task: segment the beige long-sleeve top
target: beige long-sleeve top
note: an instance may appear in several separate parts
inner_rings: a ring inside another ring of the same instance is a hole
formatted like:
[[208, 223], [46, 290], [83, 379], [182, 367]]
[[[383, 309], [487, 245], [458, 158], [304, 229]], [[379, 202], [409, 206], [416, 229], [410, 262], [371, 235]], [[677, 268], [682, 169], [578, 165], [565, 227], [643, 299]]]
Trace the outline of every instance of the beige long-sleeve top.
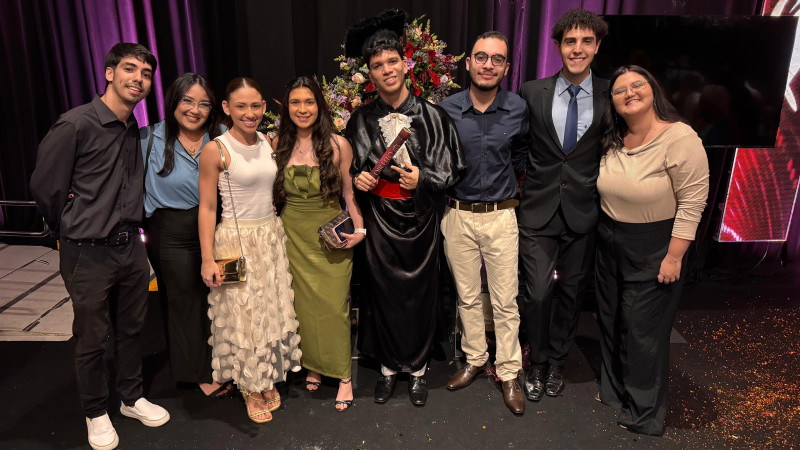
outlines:
[[601, 160], [597, 185], [600, 196], [602, 210], [615, 221], [629, 223], [648, 223], [675, 218], [671, 236], [693, 241], [708, 196], [709, 178], [708, 160], [700, 139], [691, 127], [679, 122], [670, 126], [650, 142], [634, 149], [618, 148], [610, 150]]

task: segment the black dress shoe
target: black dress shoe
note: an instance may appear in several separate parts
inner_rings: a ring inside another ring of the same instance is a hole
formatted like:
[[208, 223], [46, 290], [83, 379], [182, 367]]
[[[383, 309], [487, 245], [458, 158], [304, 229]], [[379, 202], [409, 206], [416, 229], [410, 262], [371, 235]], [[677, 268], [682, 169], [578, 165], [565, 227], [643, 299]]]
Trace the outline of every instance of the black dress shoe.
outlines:
[[543, 367], [532, 365], [525, 379], [521, 382], [523, 390], [527, 399], [531, 401], [540, 401], [544, 394], [545, 388], [545, 379], [543, 369]]
[[387, 402], [392, 395], [395, 387], [396, 381], [396, 375], [391, 375], [387, 376], [382, 376], [378, 378], [375, 388], [374, 399], [375, 403], [383, 403]]
[[428, 392], [426, 381], [421, 377], [412, 376], [409, 377], [408, 387], [409, 397], [412, 403], [417, 406], [424, 406], [426, 403]]
[[553, 397], [558, 396], [563, 390], [565, 386], [563, 374], [563, 367], [555, 365], [550, 365], [549, 368], [546, 381], [546, 395]]

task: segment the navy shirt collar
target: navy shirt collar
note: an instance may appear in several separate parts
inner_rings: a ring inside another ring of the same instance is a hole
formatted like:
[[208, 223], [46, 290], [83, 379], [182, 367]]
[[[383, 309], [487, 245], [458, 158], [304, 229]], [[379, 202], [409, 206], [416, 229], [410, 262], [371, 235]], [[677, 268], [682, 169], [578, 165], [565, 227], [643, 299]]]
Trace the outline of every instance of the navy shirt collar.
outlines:
[[[498, 86], [498, 90], [492, 104], [488, 107], [484, 113], [488, 113], [493, 112], [498, 109], [501, 109], [505, 111], [510, 111], [507, 100], [509, 92]], [[456, 94], [459, 101], [459, 107], [462, 114], [474, 109], [474, 105], [469, 94], [469, 88]]]

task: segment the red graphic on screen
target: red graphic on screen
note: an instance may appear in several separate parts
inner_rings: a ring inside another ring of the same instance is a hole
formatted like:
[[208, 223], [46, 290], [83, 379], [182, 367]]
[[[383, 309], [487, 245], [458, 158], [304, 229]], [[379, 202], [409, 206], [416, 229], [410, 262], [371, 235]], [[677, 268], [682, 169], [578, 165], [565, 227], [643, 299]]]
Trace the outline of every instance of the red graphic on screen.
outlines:
[[[797, 76], [800, 69], [800, 50], [796, 38], [792, 59], [789, 69], [789, 80], [781, 113], [780, 126], [775, 148], [769, 149], [738, 149], [735, 157], [718, 240], [724, 242], [765, 241], [786, 241], [798, 190], [798, 165], [800, 161], [800, 116], [798, 112], [800, 100], [800, 81]], [[762, 15], [800, 15], [800, 1], [767, 0]]]

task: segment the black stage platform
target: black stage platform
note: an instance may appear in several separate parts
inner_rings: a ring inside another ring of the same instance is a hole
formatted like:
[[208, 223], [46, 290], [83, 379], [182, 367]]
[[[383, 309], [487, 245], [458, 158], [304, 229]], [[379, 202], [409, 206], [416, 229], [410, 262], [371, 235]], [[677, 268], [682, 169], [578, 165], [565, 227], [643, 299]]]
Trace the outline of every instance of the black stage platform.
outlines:
[[[148, 327], [144, 341], [145, 392], [148, 398], [169, 409], [173, 419], [163, 427], [152, 429], [112, 411], [111, 417], [119, 435], [121, 449], [156, 448], [196, 448], [353, 449], [452, 448], [484, 449], [501, 448], [788, 448], [800, 446], [800, 295], [798, 279], [787, 276], [780, 278], [749, 278], [732, 281], [688, 283], [673, 333], [670, 405], [665, 436], [658, 438], [635, 435], [615, 425], [615, 411], [592, 400], [596, 392], [595, 375], [599, 361], [598, 330], [593, 315], [587, 311], [581, 318], [578, 340], [566, 366], [567, 388], [559, 399], [546, 397], [539, 403], [528, 402], [525, 416], [515, 417], [504, 406], [499, 386], [486, 376], [462, 391], [448, 392], [444, 385], [456, 368], [446, 344], [441, 345], [427, 375], [430, 393], [426, 407], [414, 407], [408, 400], [405, 380], [398, 383], [394, 398], [382, 406], [372, 402], [372, 391], [378, 372], [366, 362], [354, 362], [355, 405], [349, 412], [335, 412], [336, 381], [328, 380], [314, 395], [302, 389], [303, 372], [290, 381], [282, 406], [270, 423], [258, 425], [248, 421], [241, 398], [206, 399], [199, 390], [177, 389], [171, 381], [157, 300], [151, 295]], [[0, 447], [5, 449], [66, 448], [88, 448], [85, 423], [80, 410], [72, 360], [72, 341], [62, 342], [0, 342]]]

